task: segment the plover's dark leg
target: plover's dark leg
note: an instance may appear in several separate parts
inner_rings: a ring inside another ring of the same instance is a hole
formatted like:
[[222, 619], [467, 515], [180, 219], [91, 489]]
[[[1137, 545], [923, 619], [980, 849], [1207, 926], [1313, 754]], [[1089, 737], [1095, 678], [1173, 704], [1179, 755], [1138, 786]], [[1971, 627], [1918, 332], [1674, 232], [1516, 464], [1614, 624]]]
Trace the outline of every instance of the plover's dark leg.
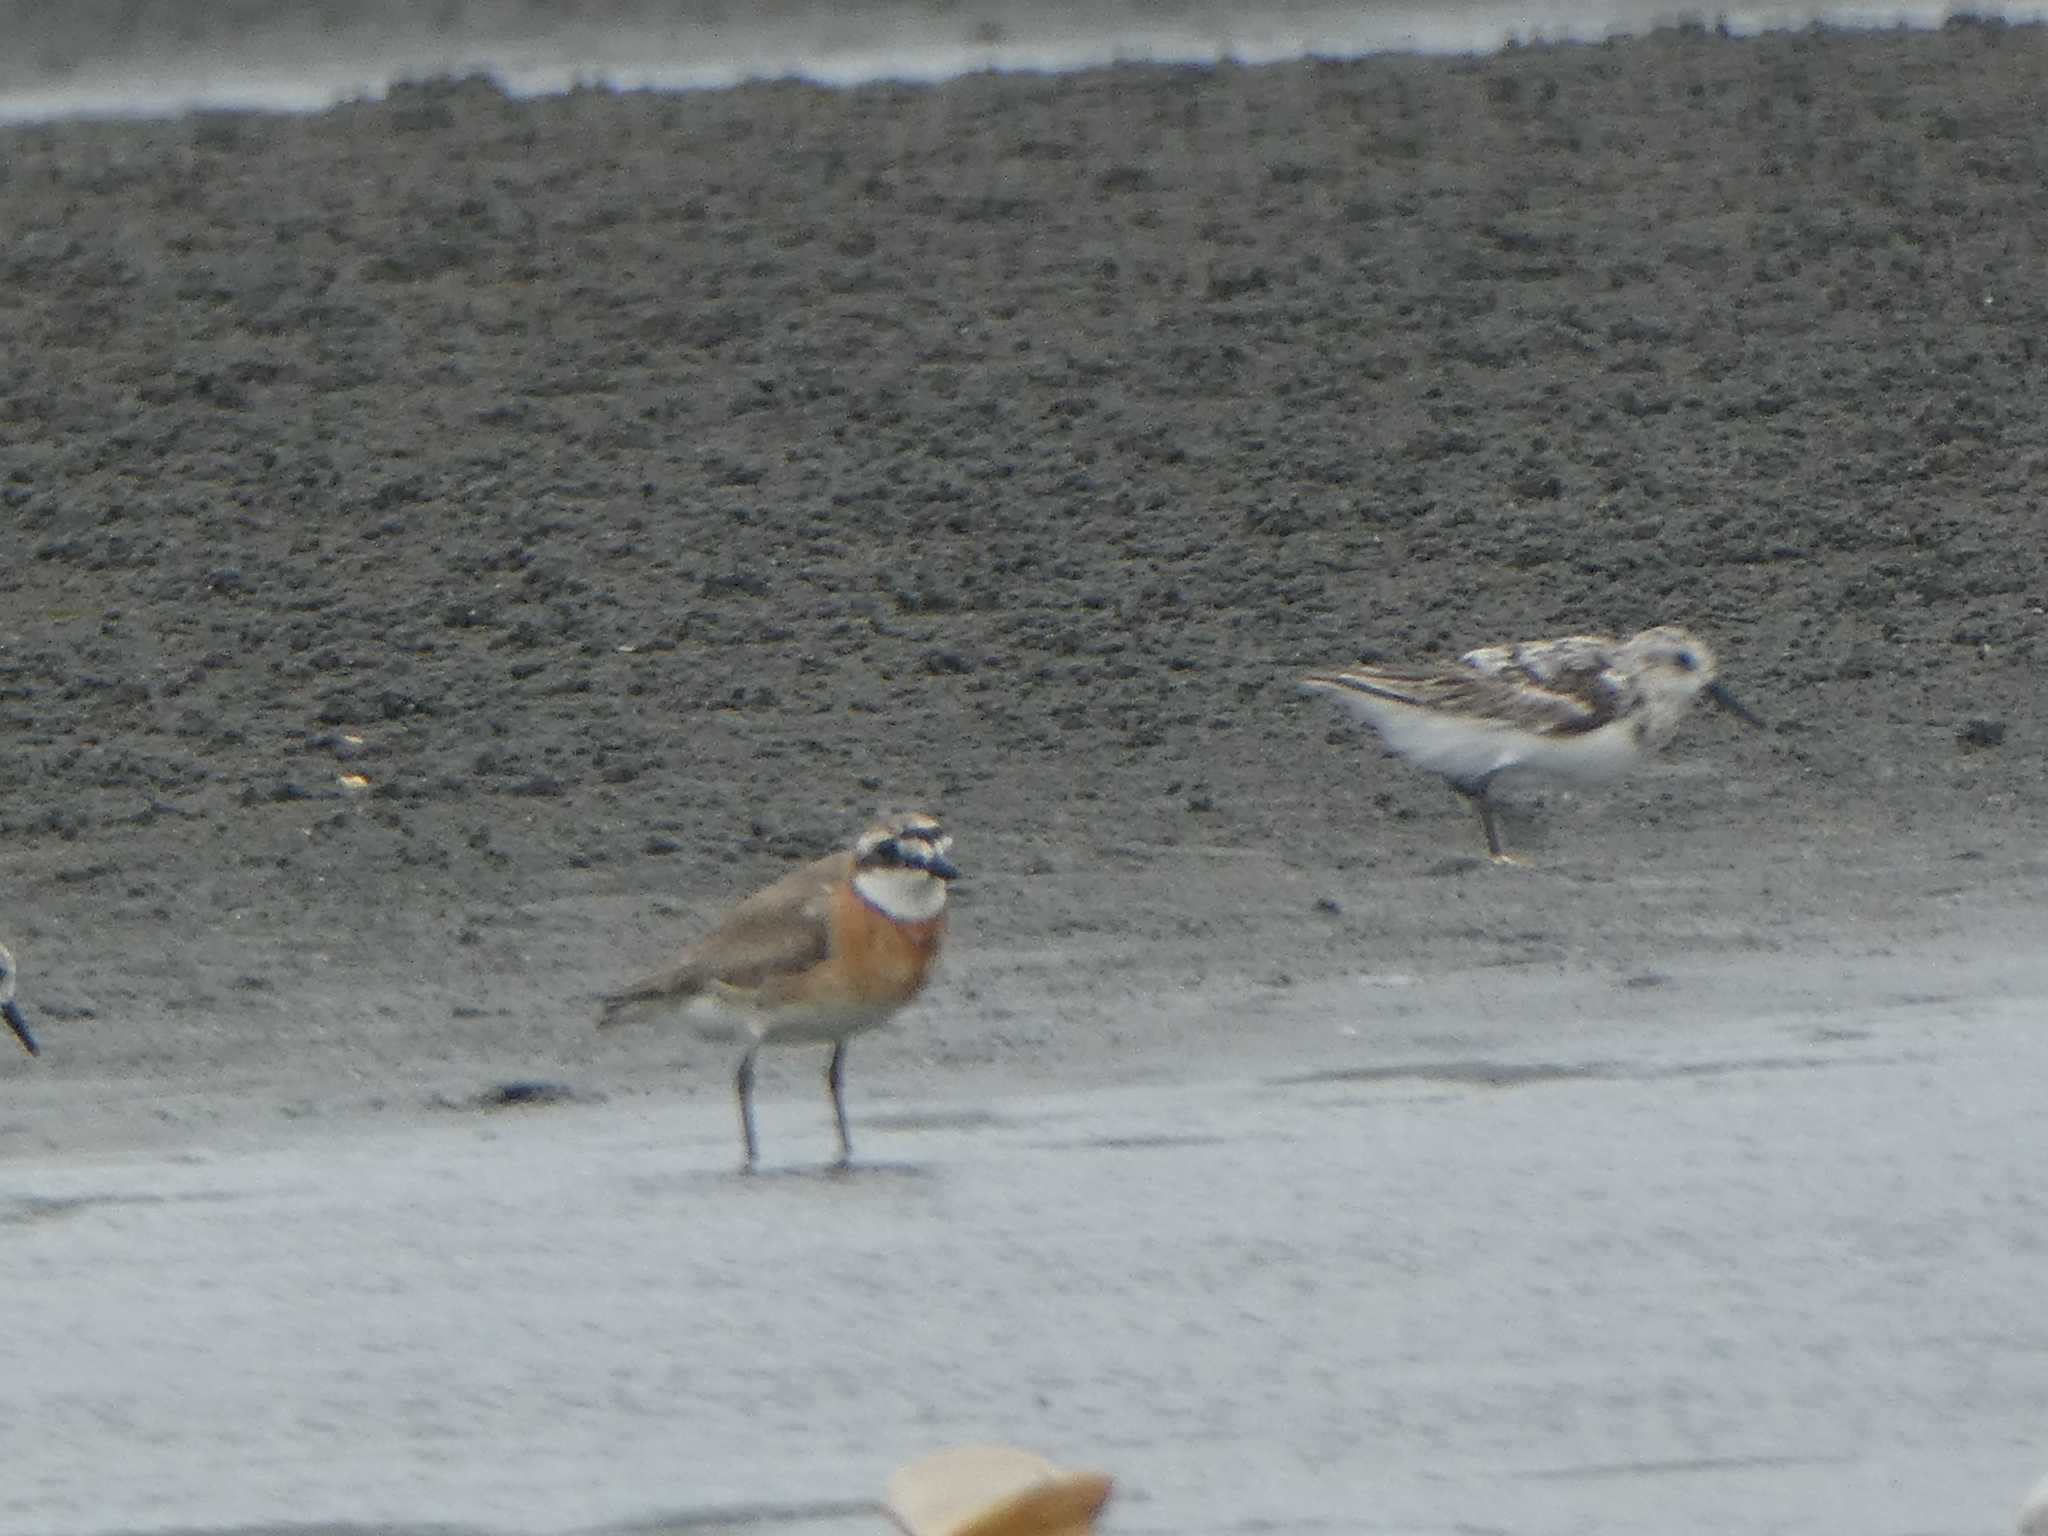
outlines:
[[756, 1041], [748, 1047], [740, 1062], [735, 1080], [745, 1152], [745, 1171], [752, 1171], [756, 1163], [757, 1149], [751, 1102], [753, 1086], [755, 1057], [760, 1044]]
[[842, 1040], [834, 1044], [827, 1069], [827, 1081], [833, 1103], [841, 1151], [840, 1164], [844, 1166], [851, 1163], [851, 1147], [843, 1096], [843, 1070], [846, 1042]]

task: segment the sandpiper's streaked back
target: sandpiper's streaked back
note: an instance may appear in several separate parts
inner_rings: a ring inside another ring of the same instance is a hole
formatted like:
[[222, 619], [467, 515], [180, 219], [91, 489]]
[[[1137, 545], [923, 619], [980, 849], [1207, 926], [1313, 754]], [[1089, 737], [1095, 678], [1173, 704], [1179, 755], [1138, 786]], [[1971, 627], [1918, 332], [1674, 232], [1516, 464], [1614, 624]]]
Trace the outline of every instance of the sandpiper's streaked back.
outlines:
[[1718, 680], [1716, 658], [1705, 642], [1676, 626], [1659, 626], [1620, 640], [1599, 634], [1481, 647], [1448, 664], [1410, 667], [1365, 666], [1308, 674], [1301, 685], [1328, 695], [1374, 729], [1390, 752], [1441, 776], [1476, 805], [1492, 859], [1512, 863], [1501, 844], [1488, 794], [1497, 777], [1513, 770], [1555, 780], [1598, 781], [1622, 773], [1671, 736], [1702, 692], [1752, 726], [1763, 724]]
[[753, 1035], [735, 1078], [747, 1168], [758, 1158], [751, 1102], [755, 1059], [761, 1045], [829, 1043], [832, 1049], [827, 1070], [843, 1165], [852, 1158], [843, 1097], [843, 1066], [847, 1043], [855, 1035], [882, 1024], [921, 992], [936, 961], [946, 925], [948, 883], [960, 874], [947, 855], [952, 841], [934, 817], [920, 813], [888, 819], [866, 829], [851, 847], [820, 859], [750, 896], [668, 968], [603, 999], [602, 1026], [645, 1012], [676, 1012], [706, 1020], [735, 1019]]

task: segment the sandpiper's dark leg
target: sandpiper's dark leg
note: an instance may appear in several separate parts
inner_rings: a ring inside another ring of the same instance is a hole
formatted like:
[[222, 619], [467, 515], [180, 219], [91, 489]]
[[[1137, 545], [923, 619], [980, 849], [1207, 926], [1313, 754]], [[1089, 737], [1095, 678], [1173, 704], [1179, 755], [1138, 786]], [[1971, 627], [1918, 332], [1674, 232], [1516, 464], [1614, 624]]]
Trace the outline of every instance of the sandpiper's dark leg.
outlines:
[[758, 1041], [748, 1047], [739, 1064], [735, 1081], [745, 1152], [745, 1171], [751, 1171], [756, 1163], [757, 1149], [751, 1104], [753, 1085], [755, 1057], [759, 1045]]
[[1476, 803], [1488, 844], [1489, 856], [1497, 861], [1504, 857], [1504, 851], [1497, 830], [1487, 787], [1483, 785], [1476, 795]]
[[842, 1040], [834, 1044], [827, 1070], [827, 1080], [834, 1108], [841, 1151], [841, 1166], [851, 1164], [851, 1147], [843, 1096], [843, 1071], [846, 1042]]
[[1489, 858], [1495, 863], [1520, 863], [1515, 857], [1506, 853], [1498, 833], [1489, 794], [1491, 780], [1491, 776], [1473, 785], [1453, 784], [1454, 788], [1472, 802], [1479, 816], [1488, 846]]
[[39, 1054], [39, 1047], [23, 1014], [16, 1003], [11, 999], [0, 1005], [0, 1012], [28, 1054], [32, 1056]]

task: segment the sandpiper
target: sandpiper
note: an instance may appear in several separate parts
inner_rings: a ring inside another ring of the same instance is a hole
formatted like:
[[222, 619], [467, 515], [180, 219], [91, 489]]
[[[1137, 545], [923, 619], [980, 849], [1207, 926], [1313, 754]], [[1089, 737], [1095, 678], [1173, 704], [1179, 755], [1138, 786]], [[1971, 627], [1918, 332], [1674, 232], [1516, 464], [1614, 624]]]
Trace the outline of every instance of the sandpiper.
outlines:
[[1374, 729], [1390, 752], [1441, 776], [1475, 804], [1494, 862], [1519, 862], [1503, 851], [1489, 796], [1495, 778], [1512, 769], [1555, 780], [1599, 781], [1625, 771], [1671, 736], [1702, 692], [1752, 727], [1763, 723], [1720, 682], [1712, 649], [1682, 628], [1661, 625], [1622, 639], [1593, 634], [1490, 646], [1469, 651], [1455, 663], [1426, 666], [1365, 666], [1312, 673], [1301, 679], [1303, 688], [1327, 694]]

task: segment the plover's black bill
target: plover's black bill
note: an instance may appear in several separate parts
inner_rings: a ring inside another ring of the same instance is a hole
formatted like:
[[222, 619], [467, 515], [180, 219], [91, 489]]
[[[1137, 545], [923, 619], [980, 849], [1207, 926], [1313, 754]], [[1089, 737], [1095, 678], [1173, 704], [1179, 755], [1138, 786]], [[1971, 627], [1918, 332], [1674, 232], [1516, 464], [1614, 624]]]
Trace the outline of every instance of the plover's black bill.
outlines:
[[1765, 722], [1738, 699], [1721, 682], [1717, 680], [1706, 685], [1705, 691], [1718, 705], [1748, 725], [1761, 729], [1766, 728]]
[[30, 1056], [40, 1055], [40, 1048], [30, 1030], [25, 1017], [16, 1003], [10, 1000], [0, 1005], [0, 1013]]

